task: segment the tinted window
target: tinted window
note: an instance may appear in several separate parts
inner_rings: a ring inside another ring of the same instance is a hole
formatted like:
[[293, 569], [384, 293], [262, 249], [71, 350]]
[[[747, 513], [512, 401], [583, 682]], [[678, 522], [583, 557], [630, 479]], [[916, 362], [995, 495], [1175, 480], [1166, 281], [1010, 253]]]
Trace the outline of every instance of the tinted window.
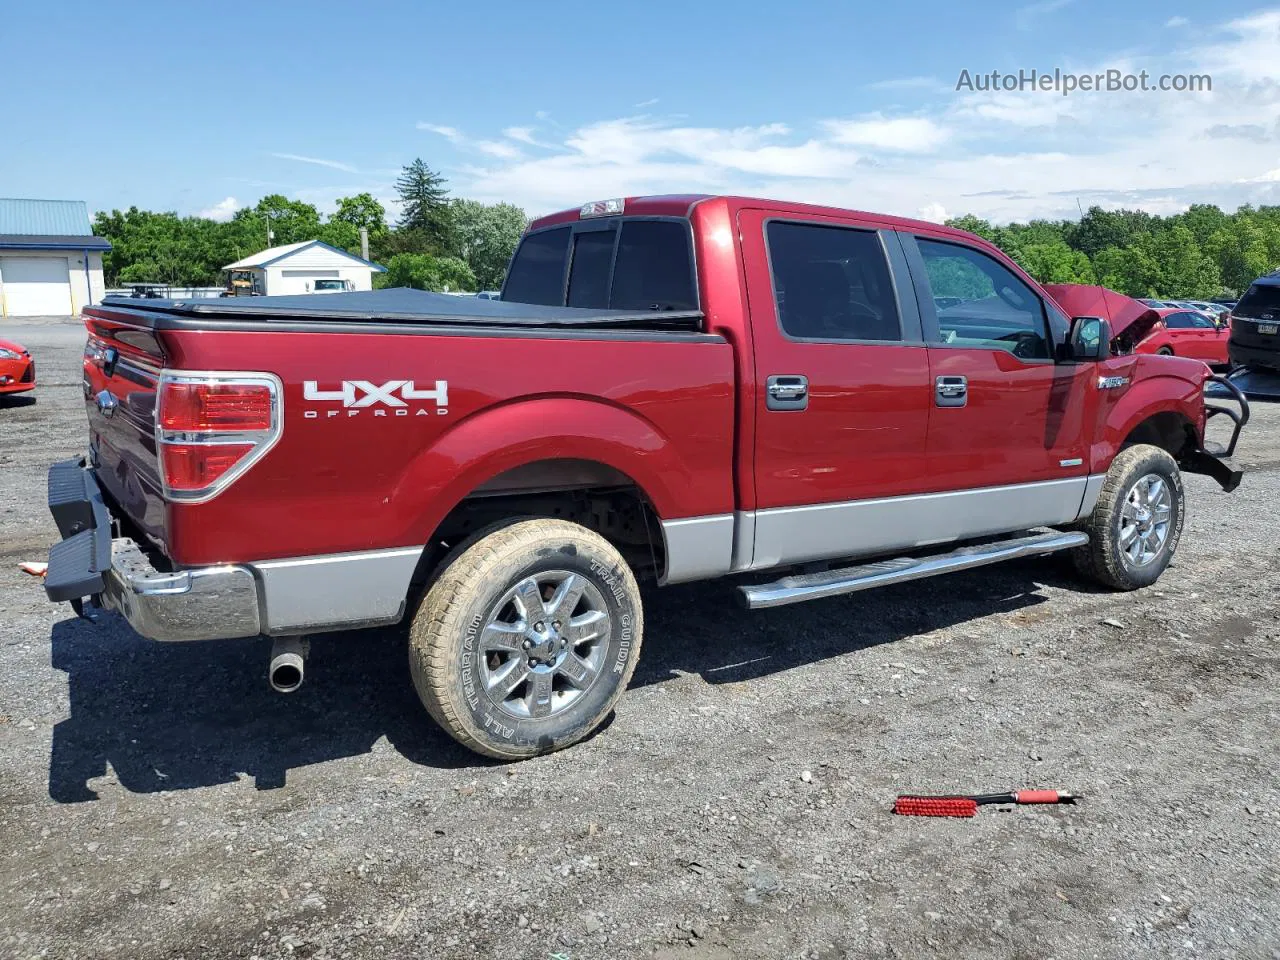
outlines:
[[1038, 295], [1006, 267], [984, 253], [962, 245], [918, 239], [918, 246], [924, 261], [938, 320], [940, 342], [950, 345], [1006, 350], [1023, 359], [1048, 359], [1052, 355], [1046, 333], [1043, 305]]
[[518, 302], [547, 305], [564, 305], [563, 279], [570, 232], [568, 226], [532, 234], [522, 241], [511, 263], [503, 293], [503, 299]]
[[688, 228], [681, 221], [624, 221], [614, 273], [611, 307], [621, 310], [693, 310], [698, 306], [694, 287]]
[[1192, 324], [1195, 328], [1202, 329], [1213, 329], [1215, 326], [1212, 320], [1208, 317], [1197, 312], [1190, 315]]
[[1164, 321], [1167, 328], [1174, 329], [1187, 329], [1193, 327], [1192, 315], [1187, 313], [1177, 313], [1166, 316]]
[[608, 306], [609, 274], [616, 234], [614, 230], [578, 232], [574, 238], [574, 252], [571, 264], [568, 297], [568, 305], [574, 307], [603, 308]]
[[799, 223], [773, 222], [767, 225], [767, 237], [779, 322], [787, 335], [805, 339], [896, 341], [902, 339], [898, 311], [884, 250], [875, 231]]
[[1274, 316], [1280, 313], [1280, 286], [1265, 284], [1256, 284], [1251, 286], [1244, 296], [1238, 302], [1232, 311], [1234, 315], [1249, 318], [1258, 318], [1264, 313], [1269, 313]]

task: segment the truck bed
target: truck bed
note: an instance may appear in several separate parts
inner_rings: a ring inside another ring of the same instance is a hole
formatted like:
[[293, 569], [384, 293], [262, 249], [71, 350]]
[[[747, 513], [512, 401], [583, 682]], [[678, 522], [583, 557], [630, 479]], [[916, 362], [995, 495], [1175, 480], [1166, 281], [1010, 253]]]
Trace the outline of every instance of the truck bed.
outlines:
[[[703, 314], [695, 311], [620, 311], [526, 304], [429, 292], [406, 288], [392, 288], [383, 290], [330, 294], [173, 300], [120, 297], [107, 297], [102, 306], [144, 310], [161, 315], [153, 325], [157, 328], [184, 326], [182, 320], [256, 321], [277, 324], [302, 321], [589, 329], [615, 328], [699, 331]], [[165, 316], [175, 319], [172, 324], [165, 322]]]

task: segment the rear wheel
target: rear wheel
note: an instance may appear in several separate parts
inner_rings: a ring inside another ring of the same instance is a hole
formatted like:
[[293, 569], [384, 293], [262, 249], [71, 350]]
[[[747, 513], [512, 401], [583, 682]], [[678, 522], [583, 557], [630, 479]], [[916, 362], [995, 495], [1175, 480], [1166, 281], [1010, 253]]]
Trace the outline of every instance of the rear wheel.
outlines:
[[482, 754], [502, 759], [520, 759], [556, 750], [581, 740], [598, 727], [626, 688], [639, 653], [642, 636], [642, 612], [636, 579], [619, 553], [599, 535], [574, 523], [550, 519], [515, 521], [481, 537], [453, 559], [423, 599], [410, 630], [410, 665], [415, 688], [432, 717], [461, 743]]
[[1184, 521], [1183, 486], [1178, 465], [1165, 450], [1152, 445], [1138, 444], [1122, 450], [1115, 458], [1106, 476], [1097, 502], [1083, 529], [1090, 534], [1090, 544], [1073, 552], [1073, 559], [1079, 571], [1090, 578], [1115, 589], [1132, 590], [1153, 584], [1168, 566], [1178, 545]]
[[1158, 355], [1171, 356], [1175, 354], [1172, 348], [1167, 346], [1163, 346], [1158, 349], [1157, 353]]

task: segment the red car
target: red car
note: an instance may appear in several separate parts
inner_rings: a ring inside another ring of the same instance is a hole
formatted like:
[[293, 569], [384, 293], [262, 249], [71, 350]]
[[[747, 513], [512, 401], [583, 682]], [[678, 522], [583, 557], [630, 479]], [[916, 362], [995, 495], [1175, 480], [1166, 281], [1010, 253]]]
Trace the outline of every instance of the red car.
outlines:
[[0, 396], [32, 390], [36, 386], [35, 365], [28, 351], [18, 344], [8, 340], [0, 339]]
[[1147, 336], [1136, 345], [1135, 352], [1140, 353], [1183, 356], [1202, 360], [1212, 366], [1228, 364], [1227, 350], [1229, 331], [1226, 326], [1219, 328], [1208, 315], [1191, 310], [1172, 308], [1162, 308], [1154, 311], [1160, 318]]
[[[669, 196], [600, 201], [534, 221], [519, 244], [498, 301], [402, 289], [322, 295], [172, 301], [112, 298], [82, 311], [88, 334], [83, 370], [89, 453], [50, 469], [47, 502], [63, 539], [51, 548], [45, 590], [54, 602], [97, 596], [145, 636], [164, 641], [272, 636], [267, 674], [276, 690], [295, 691], [304, 678], [305, 634], [409, 622], [409, 674], [428, 712], [461, 743], [495, 758], [522, 758], [570, 745], [600, 725], [627, 686], [641, 648], [646, 616], [637, 580], [669, 584], [751, 573], [737, 594], [749, 608], [766, 608], [1068, 549], [1086, 576], [1120, 590], [1152, 585], [1170, 562], [1184, 529], [1185, 472], [1208, 474], [1232, 491], [1242, 472], [1202, 446], [1206, 419], [1221, 412], [1243, 426], [1248, 413], [1205, 404], [1209, 368], [1199, 360], [1131, 354], [1129, 328], [1158, 319], [1148, 306], [1094, 286], [1040, 287], [1000, 250], [976, 236], [933, 223], [839, 209], [733, 197]], [[830, 614], [856, 620], [853, 605]], [[674, 612], [657, 621], [679, 630]]]

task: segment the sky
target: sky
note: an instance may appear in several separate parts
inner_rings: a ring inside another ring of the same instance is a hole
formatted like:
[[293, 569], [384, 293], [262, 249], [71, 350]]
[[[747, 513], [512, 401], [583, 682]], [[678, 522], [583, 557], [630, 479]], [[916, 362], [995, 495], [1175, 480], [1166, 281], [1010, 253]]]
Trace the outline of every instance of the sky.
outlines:
[[[418, 156], [447, 178], [453, 195], [518, 204], [534, 215], [613, 196], [678, 192], [733, 193], [808, 201], [935, 220], [968, 212], [998, 221], [1077, 216], [1078, 204], [1174, 213], [1193, 203], [1280, 203], [1280, 8], [1221, 0], [1041, 0], [1007, 3], [702, 0], [470, 3], [279, 1], [236, 8], [197, 1], [118, 4], [68, 0], [55, 4], [10, 4], [0, 34], [5, 94], [0, 120], [0, 196], [86, 200], [92, 210], [137, 207], [222, 218], [272, 192], [332, 209], [335, 198], [368, 191], [393, 208], [398, 169]], [[1212, 91], [1083, 92], [957, 89], [960, 78], [1034, 71], [1084, 73], [1209, 74]]]

